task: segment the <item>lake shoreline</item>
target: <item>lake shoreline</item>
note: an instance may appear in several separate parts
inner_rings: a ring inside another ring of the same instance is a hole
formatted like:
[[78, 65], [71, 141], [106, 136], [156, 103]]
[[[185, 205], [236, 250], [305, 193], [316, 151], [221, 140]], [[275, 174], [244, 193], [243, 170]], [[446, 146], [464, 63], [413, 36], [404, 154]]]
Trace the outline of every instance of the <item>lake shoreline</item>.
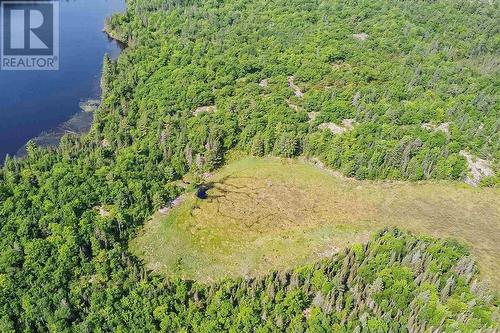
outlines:
[[106, 24], [102, 30], [103, 34], [104, 33], [111, 39], [115, 41], [121, 46], [122, 50], [128, 47], [128, 41], [123, 40], [123, 39], [118, 36], [117, 32], [111, 29], [110, 29]]
[[[14, 155], [15, 158], [22, 158], [26, 156], [27, 152], [27, 146], [29, 142], [33, 142], [37, 147], [48, 148], [57, 148], [59, 145], [62, 138], [67, 134], [80, 136], [88, 133], [91, 129], [93, 122], [93, 114], [97, 109], [101, 102], [101, 94], [96, 98], [91, 98], [79, 102], [80, 111], [74, 114], [66, 121], [53, 128], [43, 132], [27, 141], [22, 147], [20, 147]], [[121, 51], [120, 54], [128, 45], [115, 36], [117, 35], [105, 27], [104, 27], [102, 31], [109, 39], [117, 43]]]
[[79, 103], [85, 102], [89, 99], [101, 99], [100, 80], [102, 76], [103, 59], [106, 54], [114, 61], [127, 46], [115, 39], [113, 34], [104, 33], [103, 28], [110, 16], [127, 11], [125, 0], [76, 0], [74, 1], [61, 3], [60, 10], [60, 54], [61, 62], [59, 70], [40, 73], [36, 71], [0, 71], [0, 162], [2, 166], [6, 158], [22, 158], [27, 142], [33, 141], [41, 147], [57, 147], [63, 135], [81, 135], [89, 131], [92, 126], [93, 118], [92, 114], [82, 112]]

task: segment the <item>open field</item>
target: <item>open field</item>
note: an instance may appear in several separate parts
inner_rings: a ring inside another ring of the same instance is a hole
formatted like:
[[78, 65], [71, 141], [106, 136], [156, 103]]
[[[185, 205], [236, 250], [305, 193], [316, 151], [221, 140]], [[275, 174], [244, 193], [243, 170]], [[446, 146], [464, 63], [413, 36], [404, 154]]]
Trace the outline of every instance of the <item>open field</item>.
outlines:
[[132, 251], [144, 259], [148, 268], [161, 273], [206, 281], [217, 280], [225, 276], [242, 276], [263, 274], [271, 270], [290, 267], [333, 254], [349, 244], [366, 241], [372, 232], [386, 226], [396, 226], [417, 233], [440, 237], [452, 237], [469, 244], [479, 261], [481, 270], [494, 286], [500, 285], [500, 236], [500, 191], [493, 189], [479, 189], [456, 183], [442, 183], [364, 182], [344, 178], [303, 162], [273, 158], [261, 159], [246, 158], [228, 165], [208, 179], [207, 199], [201, 200], [193, 193], [186, 194], [183, 203], [166, 215], [159, 212], [154, 215], [137, 238], [131, 241]]

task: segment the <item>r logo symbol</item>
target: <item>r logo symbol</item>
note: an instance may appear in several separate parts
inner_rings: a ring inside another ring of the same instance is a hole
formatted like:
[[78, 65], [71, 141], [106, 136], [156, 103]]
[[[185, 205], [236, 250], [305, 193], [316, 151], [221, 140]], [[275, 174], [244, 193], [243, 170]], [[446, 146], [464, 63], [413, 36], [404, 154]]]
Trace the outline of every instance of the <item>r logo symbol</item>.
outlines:
[[1, 2], [1, 13], [0, 17], [1, 21], [2, 63], [2, 69], [23, 69], [58, 69], [58, 64], [54, 63], [54, 59], [58, 59], [59, 44], [59, 22], [58, 13], [59, 5], [58, 1], [17, 1]]

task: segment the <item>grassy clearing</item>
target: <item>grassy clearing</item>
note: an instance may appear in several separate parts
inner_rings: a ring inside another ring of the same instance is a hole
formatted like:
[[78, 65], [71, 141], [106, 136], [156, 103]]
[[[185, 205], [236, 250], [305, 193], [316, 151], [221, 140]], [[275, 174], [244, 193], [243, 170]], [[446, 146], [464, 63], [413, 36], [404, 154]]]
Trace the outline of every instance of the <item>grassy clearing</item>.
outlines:
[[302, 162], [272, 158], [262, 159], [247, 158], [228, 165], [209, 178], [211, 187], [206, 200], [198, 199], [194, 193], [187, 194], [184, 203], [166, 215], [155, 214], [138, 237], [131, 242], [132, 251], [144, 259], [148, 268], [161, 273], [205, 281], [217, 280], [227, 276], [260, 275], [275, 269], [286, 268], [331, 255], [347, 245], [367, 240], [372, 232], [386, 226], [397, 226], [414, 232], [440, 237], [452, 237], [469, 244], [479, 261], [481, 269], [494, 285], [500, 285], [500, 261], [500, 191], [492, 189], [477, 189], [454, 183], [363, 182], [342, 178], [330, 172]]

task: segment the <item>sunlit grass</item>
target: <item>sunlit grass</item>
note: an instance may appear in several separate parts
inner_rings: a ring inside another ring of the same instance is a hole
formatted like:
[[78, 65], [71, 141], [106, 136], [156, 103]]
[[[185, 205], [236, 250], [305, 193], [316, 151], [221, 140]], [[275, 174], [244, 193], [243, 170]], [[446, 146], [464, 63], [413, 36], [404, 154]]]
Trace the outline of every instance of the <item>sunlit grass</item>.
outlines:
[[496, 273], [500, 271], [500, 191], [492, 189], [475, 189], [461, 184], [449, 183], [362, 182], [340, 177], [303, 162], [271, 158], [261, 159], [245, 158], [223, 168], [209, 179], [213, 188], [208, 191], [208, 200], [198, 199], [194, 193], [187, 194], [184, 203], [171, 211], [169, 215], [155, 214], [138, 237], [130, 243], [132, 250], [146, 261], [147, 267], [160, 273], [205, 281], [217, 280], [227, 276], [251, 276], [263, 274], [271, 270], [290, 267], [330, 255], [350, 244], [367, 240], [372, 232], [386, 226], [396, 226], [418, 233], [441, 237], [453, 237], [470, 245], [479, 262], [484, 275], [495, 285], [499, 285], [500, 279]]

